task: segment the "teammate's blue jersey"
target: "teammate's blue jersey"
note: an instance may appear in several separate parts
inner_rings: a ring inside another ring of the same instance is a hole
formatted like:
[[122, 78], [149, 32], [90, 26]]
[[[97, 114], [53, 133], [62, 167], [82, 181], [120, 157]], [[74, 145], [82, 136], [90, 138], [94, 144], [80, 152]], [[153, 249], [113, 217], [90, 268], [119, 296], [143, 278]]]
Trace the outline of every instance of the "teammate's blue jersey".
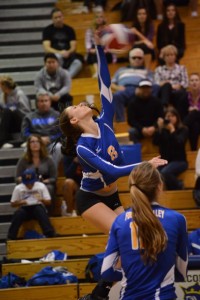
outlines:
[[[103, 264], [102, 267], [102, 278], [109, 281], [117, 281], [122, 280], [122, 287], [120, 299], [127, 300], [169, 300], [176, 299], [174, 284], [175, 276], [177, 281], [184, 281], [186, 276], [188, 255], [187, 242], [187, 233], [186, 222], [184, 216], [177, 212], [163, 207], [153, 202], [152, 207], [155, 214], [159, 219], [167, 235], [168, 239], [167, 246], [164, 252], [163, 252], [158, 255], [156, 263], [150, 264], [144, 264], [140, 254], [141, 246], [141, 242], [137, 235], [137, 227], [132, 218], [132, 210], [130, 209], [118, 216], [112, 226]], [[115, 262], [120, 255], [121, 257], [122, 270], [115, 270]]]
[[83, 172], [83, 178], [81, 184], [81, 189], [88, 191], [96, 191], [112, 183], [122, 176], [128, 175], [136, 164], [124, 165], [123, 158], [119, 144], [114, 134], [113, 127], [114, 107], [113, 107], [110, 77], [104, 53], [101, 46], [97, 46], [98, 70], [98, 76], [102, 108], [100, 117], [95, 120], [98, 125], [99, 132], [98, 137], [90, 134], [82, 134], [78, 141], [76, 149], [77, 151], [77, 155], [82, 166]]

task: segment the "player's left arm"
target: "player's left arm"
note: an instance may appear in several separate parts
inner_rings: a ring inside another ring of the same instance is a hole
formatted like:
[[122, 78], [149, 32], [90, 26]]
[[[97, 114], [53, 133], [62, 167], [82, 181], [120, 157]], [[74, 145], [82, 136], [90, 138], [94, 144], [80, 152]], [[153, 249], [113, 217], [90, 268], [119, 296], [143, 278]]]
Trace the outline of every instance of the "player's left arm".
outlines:
[[97, 58], [98, 64], [98, 80], [102, 107], [101, 116], [105, 121], [111, 128], [113, 127], [114, 109], [113, 101], [113, 97], [111, 89], [111, 82], [107, 62], [102, 46], [99, 44], [97, 44], [96, 47]]
[[108, 242], [106, 249], [104, 258], [102, 266], [101, 273], [103, 279], [109, 281], [120, 281], [122, 278], [122, 270], [118, 268], [119, 253], [119, 249], [116, 236], [116, 222], [114, 222], [111, 229]]
[[119, 166], [114, 164], [114, 162], [112, 163], [102, 158], [94, 152], [86, 147], [81, 145], [80, 144], [77, 148], [77, 154], [80, 159], [85, 162], [88, 166], [92, 167], [95, 171], [97, 170], [103, 174], [112, 174], [112, 177], [116, 179], [116, 181], [119, 177], [129, 175], [133, 168], [137, 166], [139, 163], [132, 164], [128, 165], [123, 165]]
[[186, 221], [184, 216], [182, 215], [178, 215], [178, 226], [179, 234], [177, 243], [176, 258], [175, 280], [178, 281], [185, 281], [187, 273], [188, 255], [188, 238]]

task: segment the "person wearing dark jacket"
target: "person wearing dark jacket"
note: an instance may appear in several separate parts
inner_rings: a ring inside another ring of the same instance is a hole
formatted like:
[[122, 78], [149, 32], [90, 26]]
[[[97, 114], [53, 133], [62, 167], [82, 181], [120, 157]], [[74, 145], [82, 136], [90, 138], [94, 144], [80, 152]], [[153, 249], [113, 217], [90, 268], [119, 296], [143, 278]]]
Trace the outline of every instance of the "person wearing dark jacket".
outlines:
[[[56, 139], [60, 137], [61, 135], [58, 125], [59, 112], [51, 108], [51, 103], [49, 95], [47, 94], [41, 94], [37, 95], [37, 108], [35, 111], [31, 112], [24, 117], [22, 124], [21, 131], [23, 139], [26, 141], [31, 134], [37, 134], [41, 136], [43, 142], [50, 152], [52, 150], [52, 146]], [[57, 167], [62, 156], [61, 153], [61, 145], [59, 142], [56, 146], [55, 151], [51, 154], [53, 154], [54, 161]]]
[[132, 127], [129, 131], [129, 139], [135, 143], [137, 143], [145, 137], [151, 137], [154, 135], [158, 118], [163, 117], [163, 108], [161, 102], [157, 98], [152, 95], [152, 82], [147, 79], [142, 79], [139, 83], [134, 96], [128, 106], [127, 113], [128, 124]]
[[171, 3], [170, 3], [165, 6], [163, 21], [158, 25], [156, 42], [159, 53], [159, 59], [160, 63], [163, 63], [163, 57], [162, 48], [170, 44], [175, 46], [176, 47], [178, 51], [177, 60], [178, 60], [183, 57], [186, 46], [185, 37], [185, 24], [182, 22], [175, 4]]
[[168, 166], [159, 168], [160, 171], [163, 176], [167, 191], [168, 190], [178, 190], [183, 189], [183, 185], [182, 181], [177, 178], [178, 175], [185, 171], [188, 167], [188, 163], [187, 163], [185, 146], [188, 138], [188, 128], [183, 125], [180, 118], [179, 114], [175, 108], [169, 107], [165, 112], [164, 119], [159, 118], [157, 123], [158, 127], [154, 135], [154, 144], [159, 146], [160, 155], [164, 158], [168, 160]]

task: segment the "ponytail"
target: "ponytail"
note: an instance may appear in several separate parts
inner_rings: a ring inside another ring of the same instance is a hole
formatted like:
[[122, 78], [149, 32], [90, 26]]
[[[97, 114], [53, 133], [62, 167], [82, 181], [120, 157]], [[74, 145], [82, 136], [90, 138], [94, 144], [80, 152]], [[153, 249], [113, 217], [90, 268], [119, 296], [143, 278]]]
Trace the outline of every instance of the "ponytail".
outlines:
[[157, 259], [157, 255], [164, 250], [166, 246], [167, 238], [166, 234], [159, 220], [155, 215], [152, 210], [151, 203], [157, 199], [158, 189], [159, 184], [163, 184], [158, 170], [153, 167], [150, 163], [145, 162], [134, 168], [129, 177], [130, 195], [131, 193], [133, 219], [138, 227], [138, 235], [142, 242], [144, 249], [141, 249], [141, 255], [145, 263], [154, 263]]

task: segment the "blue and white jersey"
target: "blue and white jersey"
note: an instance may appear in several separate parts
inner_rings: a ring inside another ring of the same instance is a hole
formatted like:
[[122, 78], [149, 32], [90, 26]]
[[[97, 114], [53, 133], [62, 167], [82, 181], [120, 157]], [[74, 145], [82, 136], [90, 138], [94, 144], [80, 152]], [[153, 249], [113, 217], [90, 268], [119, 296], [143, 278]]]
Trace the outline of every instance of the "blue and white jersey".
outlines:
[[[156, 203], [152, 204], [152, 208], [155, 214], [159, 219], [167, 235], [168, 239], [167, 247], [163, 252], [159, 254], [155, 263], [145, 265], [141, 257], [140, 253], [142, 246], [137, 234], [137, 227], [132, 217], [132, 210], [130, 209], [126, 211], [117, 217], [112, 226], [101, 271], [102, 273], [102, 278], [109, 281], [121, 281], [122, 285], [120, 300], [165, 300], [176, 299], [175, 288], [174, 289], [175, 274], [177, 281], [184, 281], [186, 276], [188, 255], [187, 242], [188, 244], [186, 222], [184, 216], [177, 212], [161, 206]], [[115, 269], [115, 262], [120, 255], [121, 261], [122, 269], [118, 270]]]
[[110, 86], [111, 85], [109, 73], [105, 56], [101, 46], [97, 46], [98, 70], [98, 77], [102, 107], [101, 116], [94, 121], [98, 124], [99, 135], [95, 136], [90, 134], [82, 134], [78, 141], [76, 149], [79, 160], [83, 170], [83, 178], [81, 184], [81, 189], [87, 191], [96, 191], [112, 183], [122, 176], [128, 175], [136, 164], [124, 165], [123, 158], [120, 147], [113, 131], [113, 123], [114, 111], [112, 94]]

